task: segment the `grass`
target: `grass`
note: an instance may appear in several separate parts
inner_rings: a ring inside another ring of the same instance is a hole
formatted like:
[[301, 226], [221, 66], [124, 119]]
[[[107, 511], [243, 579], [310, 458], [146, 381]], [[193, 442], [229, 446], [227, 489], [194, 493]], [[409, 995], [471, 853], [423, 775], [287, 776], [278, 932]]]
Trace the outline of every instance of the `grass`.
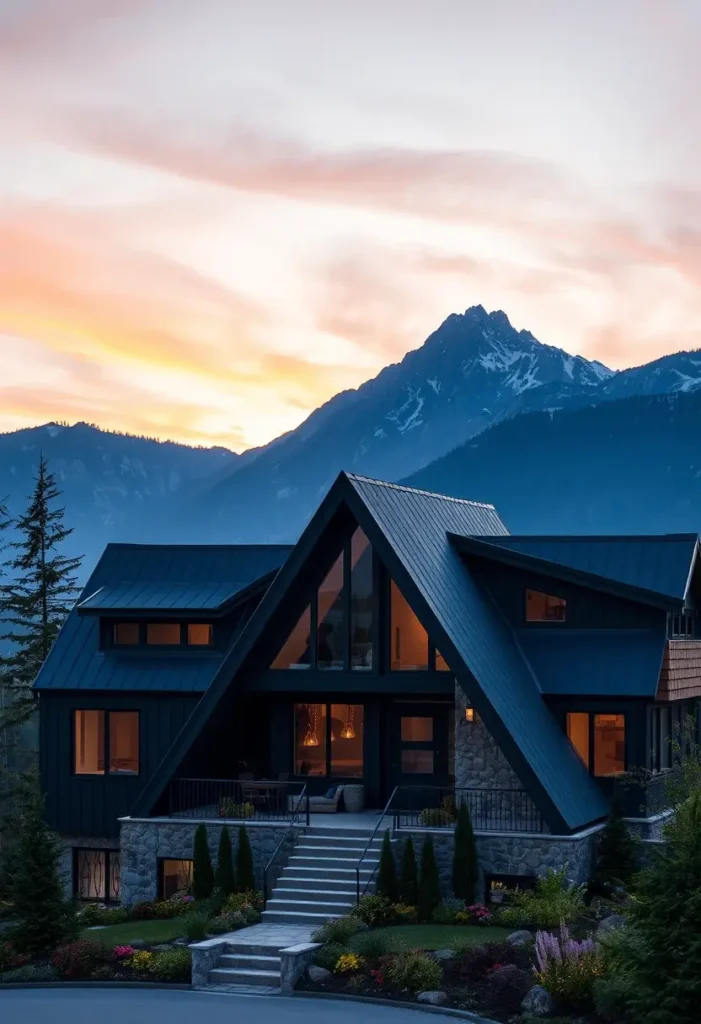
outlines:
[[111, 946], [122, 944], [126, 945], [132, 940], [142, 940], [148, 943], [158, 944], [185, 936], [184, 922], [182, 918], [127, 922], [100, 928], [85, 928], [81, 933], [82, 938], [100, 942], [106, 945]]
[[[513, 930], [497, 926], [460, 926], [433, 924], [416, 924], [412, 925], [398, 925], [380, 929], [382, 934], [391, 938], [393, 952], [403, 948], [434, 950], [452, 947], [454, 943], [478, 945], [506, 939]], [[352, 941], [348, 944], [352, 946]]]

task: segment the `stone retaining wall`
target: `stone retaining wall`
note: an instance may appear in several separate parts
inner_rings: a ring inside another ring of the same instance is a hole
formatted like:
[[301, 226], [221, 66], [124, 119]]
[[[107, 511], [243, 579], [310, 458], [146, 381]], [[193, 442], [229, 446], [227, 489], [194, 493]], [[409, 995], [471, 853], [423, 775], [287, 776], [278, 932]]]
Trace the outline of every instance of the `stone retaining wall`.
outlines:
[[[495, 874], [531, 876], [544, 876], [549, 868], [560, 869], [566, 864], [568, 869], [567, 876], [573, 884], [585, 883], [590, 876], [593, 865], [594, 846], [599, 826], [570, 837], [523, 833], [477, 833], [475, 837], [478, 857], [483, 876]], [[418, 866], [424, 839], [429, 833], [432, 837], [443, 897], [452, 896], [452, 867], [454, 844], [454, 831], [428, 830], [400, 830], [394, 834], [401, 847], [396, 860], [399, 864], [407, 836], [411, 835]]]
[[[146, 819], [120, 819], [121, 833], [121, 898], [124, 905], [155, 899], [158, 894], [158, 861], [163, 858], [192, 859], [195, 832], [200, 822], [192, 820]], [[288, 828], [287, 822], [278, 826], [247, 821], [246, 828], [252, 852], [256, 886], [262, 889], [264, 868]], [[222, 826], [228, 828], [234, 856], [238, 847], [240, 823], [205, 822], [212, 865], [216, 867], [219, 839]], [[289, 834], [286, 844], [288, 856], [293, 847], [298, 831]]]

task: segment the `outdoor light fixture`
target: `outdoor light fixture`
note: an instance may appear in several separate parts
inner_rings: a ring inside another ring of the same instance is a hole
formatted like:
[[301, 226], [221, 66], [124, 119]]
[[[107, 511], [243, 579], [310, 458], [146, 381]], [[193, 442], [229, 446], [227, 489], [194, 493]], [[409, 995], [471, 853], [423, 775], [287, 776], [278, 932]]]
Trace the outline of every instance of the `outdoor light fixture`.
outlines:
[[465, 717], [466, 721], [470, 723], [474, 722], [474, 709], [471, 707], [466, 707], [465, 712]]

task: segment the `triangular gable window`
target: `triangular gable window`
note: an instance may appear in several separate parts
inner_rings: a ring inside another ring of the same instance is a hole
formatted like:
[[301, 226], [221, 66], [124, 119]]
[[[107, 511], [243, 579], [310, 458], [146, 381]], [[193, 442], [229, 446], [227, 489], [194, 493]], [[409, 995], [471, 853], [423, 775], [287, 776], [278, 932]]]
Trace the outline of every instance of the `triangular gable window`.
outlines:
[[311, 669], [311, 650], [310, 646], [311, 626], [311, 607], [307, 606], [272, 664], [272, 668], [279, 669]]
[[391, 643], [390, 662], [391, 670], [427, 670], [429, 666], [429, 642], [428, 635], [418, 618], [394, 581], [392, 579], [390, 593], [390, 639]]

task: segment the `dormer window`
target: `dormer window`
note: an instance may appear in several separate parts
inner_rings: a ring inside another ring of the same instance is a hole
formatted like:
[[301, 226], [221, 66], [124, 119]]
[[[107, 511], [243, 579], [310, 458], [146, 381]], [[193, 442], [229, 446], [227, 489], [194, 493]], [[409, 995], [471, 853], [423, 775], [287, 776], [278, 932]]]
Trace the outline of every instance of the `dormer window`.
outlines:
[[187, 642], [188, 646], [207, 646], [212, 644], [212, 628], [211, 624], [205, 623], [189, 623], [187, 626]]
[[113, 630], [113, 641], [115, 645], [122, 646], [131, 646], [138, 645], [140, 641], [140, 632], [138, 622], [115, 623]]
[[180, 645], [181, 641], [181, 628], [180, 623], [148, 623], [146, 627], [146, 643], [150, 645], [167, 646]]
[[526, 622], [566, 622], [566, 600], [538, 591], [526, 590]]

